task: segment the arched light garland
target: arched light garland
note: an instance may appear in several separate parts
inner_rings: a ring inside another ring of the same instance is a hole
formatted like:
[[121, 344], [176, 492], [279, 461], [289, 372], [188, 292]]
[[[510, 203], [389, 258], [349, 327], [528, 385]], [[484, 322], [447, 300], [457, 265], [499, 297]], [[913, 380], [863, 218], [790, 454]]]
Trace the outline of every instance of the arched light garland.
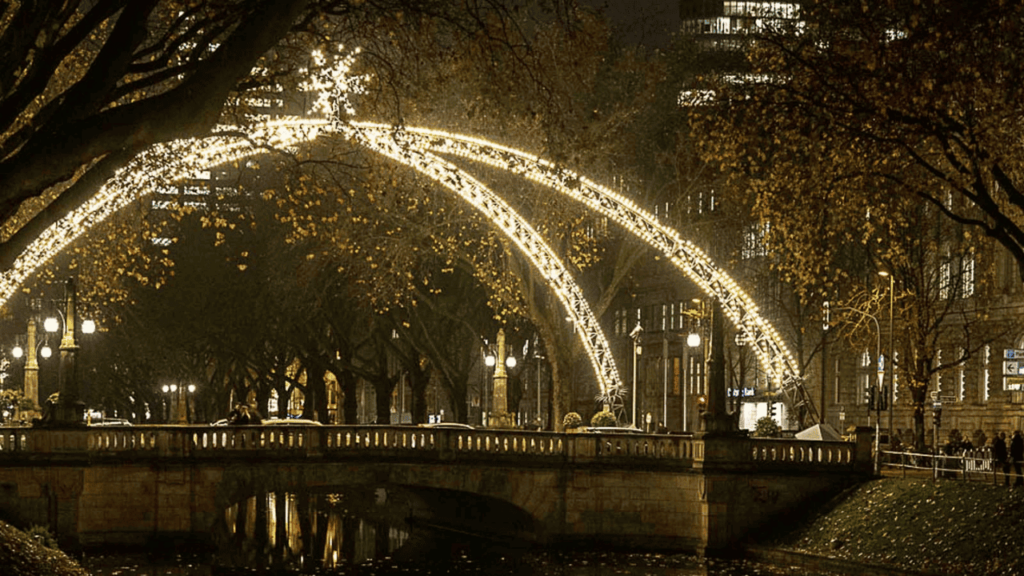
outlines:
[[482, 213], [521, 249], [539, 271], [565, 308], [579, 335], [597, 376], [600, 393], [597, 398], [618, 414], [622, 408], [622, 398], [625, 392], [606, 339], [586, 299], [568, 271], [554, 252], [532, 226], [491, 190], [468, 174], [450, 163], [428, 152], [409, 146], [386, 131], [368, 130], [352, 125], [342, 124], [341, 128], [345, 136], [373, 150], [414, 169], [457, 194]]
[[[487, 188], [454, 166], [433, 154], [452, 155], [498, 167], [545, 185], [579, 201], [616, 222], [664, 254], [706, 293], [717, 298], [724, 312], [740, 331], [742, 339], [752, 345], [762, 366], [778, 380], [791, 405], [805, 405], [811, 418], [818, 419], [810, 398], [804, 388], [795, 362], [773, 327], [761, 316], [752, 300], [698, 248], [627, 199], [571, 171], [563, 170], [531, 154], [483, 140], [434, 130], [407, 128], [401, 131], [381, 124], [343, 122], [342, 117], [353, 113], [347, 94], [360, 92], [359, 82], [344, 82], [355, 56], [346, 58], [312, 78], [309, 86], [319, 92], [318, 109], [331, 109], [331, 120], [291, 119], [265, 122], [243, 131], [245, 138], [235, 135], [183, 140], [155, 146], [139, 155], [85, 204], [49, 227], [16, 260], [12, 267], [0, 274], [0, 306], [7, 302], [22, 283], [40, 266], [62, 250], [80, 234], [134, 200], [206, 169], [252, 156], [266, 147], [289, 148], [315, 139], [320, 133], [340, 132], [385, 155], [427, 174], [471, 203], [491, 218], [538, 266], [581, 330], [581, 337], [597, 373], [602, 399], [613, 404], [620, 402], [623, 390], [605, 339], [586, 302], [560, 262], [528, 224]], [[318, 66], [325, 63], [314, 55]]]
[[138, 198], [151, 194], [209, 168], [240, 160], [256, 153], [265, 147], [287, 148], [315, 138], [323, 126], [323, 122], [293, 121], [260, 125], [246, 132], [246, 138], [237, 133], [200, 139], [186, 139], [154, 146], [141, 153], [119, 171], [89, 200], [48, 227], [17, 257], [11, 267], [0, 274], [0, 306], [5, 305], [17, 290], [36, 270], [65, 248], [83, 233]]
[[699, 247], [681, 238], [677, 231], [659, 222], [655, 216], [636, 206], [632, 201], [569, 170], [560, 169], [549, 162], [519, 150], [476, 138], [429, 129], [404, 127], [400, 130], [381, 124], [356, 122], [352, 124], [381, 135], [390, 134], [407, 148], [464, 158], [511, 172], [565, 194], [618, 223], [652, 247], [660, 251], [704, 291], [718, 300], [724, 313], [737, 328], [743, 341], [752, 345], [760, 363], [775, 378], [790, 404], [806, 406], [810, 417], [817, 422], [817, 415], [812, 401], [804, 386], [795, 361], [773, 326], [761, 316], [755, 303], [727, 274], [716, 266]]
[[[16, 259], [14, 266], [0, 275], [0, 305], [6, 303], [21, 284], [40, 266], [62, 250], [82, 233], [136, 199], [155, 192], [171, 182], [176, 182], [215, 166], [237, 161], [262, 152], [268, 147], [283, 149], [314, 140], [323, 132], [334, 133], [331, 125], [324, 121], [288, 119], [265, 123], [248, 132], [245, 138], [236, 135], [184, 140], [154, 147], [137, 157], [100, 190], [90, 201], [52, 225]], [[562, 303], [574, 324], [595, 371], [600, 392], [598, 400], [621, 412], [624, 389], [605, 337], [585, 298], [567, 270], [551, 249], [530, 225], [488, 188], [451, 164], [431, 154], [404, 149], [393, 140], [376, 133], [365, 133], [359, 128], [347, 127], [343, 134], [375, 151], [415, 169], [428, 176], [469, 202], [486, 216], [522, 250], [541, 273]]]

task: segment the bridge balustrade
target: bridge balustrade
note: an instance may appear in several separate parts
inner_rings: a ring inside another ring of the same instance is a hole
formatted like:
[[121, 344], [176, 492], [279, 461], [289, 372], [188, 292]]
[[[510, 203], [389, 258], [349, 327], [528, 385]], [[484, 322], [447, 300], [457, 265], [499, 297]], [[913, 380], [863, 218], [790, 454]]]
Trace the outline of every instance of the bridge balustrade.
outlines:
[[759, 467], [783, 464], [803, 464], [821, 466], [852, 466], [856, 460], [856, 446], [849, 442], [829, 442], [808, 440], [772, 439], [750, 439], [750, 452], [751, 460]]
[[598, 457], [625, 457], [671, 461], [683, 461], [691, 465], [695, 454], [693, 438], [683, 436], [645, 435], [641, 436], [630, 434], [616, 435], [600, 434], [595, 438], [596, 446], [594, 455]]
[[330, 460], [371, 456], [375, 459], [469, 461], [501, 461], [551, 465], [564, 463], [625, 465], [642, 461], [646, 467], [654, 466], [686, 469], [709, 458], [756, 470], [780, 468], [829, 469], [855, 468], [859, 463], [856, 443], [747, 438], [738, 437], [717, 445], [713, 454], [707, 454], [709, 440], [687, 436], [591, 433], [573, 434], [531, 431], [430, 428], [407, 426], [135, 426], [68, 430], [52, 430], [17, 427], [0, 428], [0, 461], [47, 454], [57, 457], [114, 458], [264, 458], [318, 458]]

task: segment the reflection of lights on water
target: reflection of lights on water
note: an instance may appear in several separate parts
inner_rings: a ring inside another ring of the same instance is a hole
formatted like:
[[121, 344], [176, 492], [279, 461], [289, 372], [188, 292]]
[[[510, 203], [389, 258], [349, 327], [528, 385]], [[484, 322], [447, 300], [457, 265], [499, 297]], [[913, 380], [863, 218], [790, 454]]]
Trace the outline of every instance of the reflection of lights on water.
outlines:
[[[251, 497], [226, 509], [224, 517], [230, 535], [248, 541], [265, 542], [273, 554], [279, 554], [282, 560], [304, 563], [304, 551], [322, 543], [322, 553], [315, 551], [324, 567], [331, 568], [346, 564], [358, 564], [390, 554], [405, 544], [409, 538], [409, 531], [396, 526], [386, 526], [367, 522], [346, 514], [337, 504], [341, 500], [324, 495], [318, 495], [302, 498], [293, 493], [268, 493], [261, 497]], [[378, 532], [386, 529], [388, 550], [379, 550]], [[311, 534], [302, 534], [303, 514], [308, 515]], [[221, 552], [230, 555], [239, 551], [232, 549]], [[309, 509], [302, 510], [300, 502], [305, 502]], [[345, 557], [345, 549], [351, 550], [351, 557]], [[279, 541], [282, 534], [285, 541]], [[239, 534], [239, 526], [244, 528]]]

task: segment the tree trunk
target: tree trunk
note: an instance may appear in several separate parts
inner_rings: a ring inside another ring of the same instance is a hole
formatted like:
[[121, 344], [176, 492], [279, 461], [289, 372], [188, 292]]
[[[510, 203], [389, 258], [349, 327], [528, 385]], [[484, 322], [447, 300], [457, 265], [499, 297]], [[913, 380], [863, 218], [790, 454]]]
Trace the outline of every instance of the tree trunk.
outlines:
[[395, 386], [395, 380], [385, 376], [378, 376], [372, 383], [375, 393], [375, 418], [377, 424], [390, 424], [391, 416], [391, 396]]
[[913, 416], [914, 428], [914, 447], [916, 452], [923, 452], [925, 448], [925, 423], [924, 410], [928, 386], [928, 378], [923, 375], [928, 374], [928, 369], [927, 360], [918, 360], [917, 371], [912, 377], [910, 388], [912, 403], [914, 410]]
[[343, 396], [343, 405], [342, 424], [353, 425], [358, 423], [357, 379], [351, 371], [345, 370], [334, 374], [338, 380]]
[[411, 397], [411, 404], [410, 411], [413, 424], [419, 424], [427, 422], [427, 392], [429, 385], [429, 371], [421, 368], [418, 364], [410, 367], [409, 374], [409, 382]]

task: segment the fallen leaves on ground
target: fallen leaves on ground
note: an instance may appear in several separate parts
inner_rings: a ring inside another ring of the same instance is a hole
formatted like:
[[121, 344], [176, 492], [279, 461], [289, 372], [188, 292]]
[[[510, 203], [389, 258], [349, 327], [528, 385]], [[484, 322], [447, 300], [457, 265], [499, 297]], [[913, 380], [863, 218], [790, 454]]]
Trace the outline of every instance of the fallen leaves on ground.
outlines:
[[883, 478], [871, 481], [845, 493], [820, 510], [803, 526], [772, 543], [780, 547], [874, 564], [896, 565], [907, 569], [968, 576], [1024, 573], [1024, 548], [1019, 541], [1024, 525], [1024, 489], [949, 480]]
[[59, 550], [45, 547], [23, 532], [5, 523], [0, 520], [0, 571], [6, 576], [88, 576], [88, 572]]

